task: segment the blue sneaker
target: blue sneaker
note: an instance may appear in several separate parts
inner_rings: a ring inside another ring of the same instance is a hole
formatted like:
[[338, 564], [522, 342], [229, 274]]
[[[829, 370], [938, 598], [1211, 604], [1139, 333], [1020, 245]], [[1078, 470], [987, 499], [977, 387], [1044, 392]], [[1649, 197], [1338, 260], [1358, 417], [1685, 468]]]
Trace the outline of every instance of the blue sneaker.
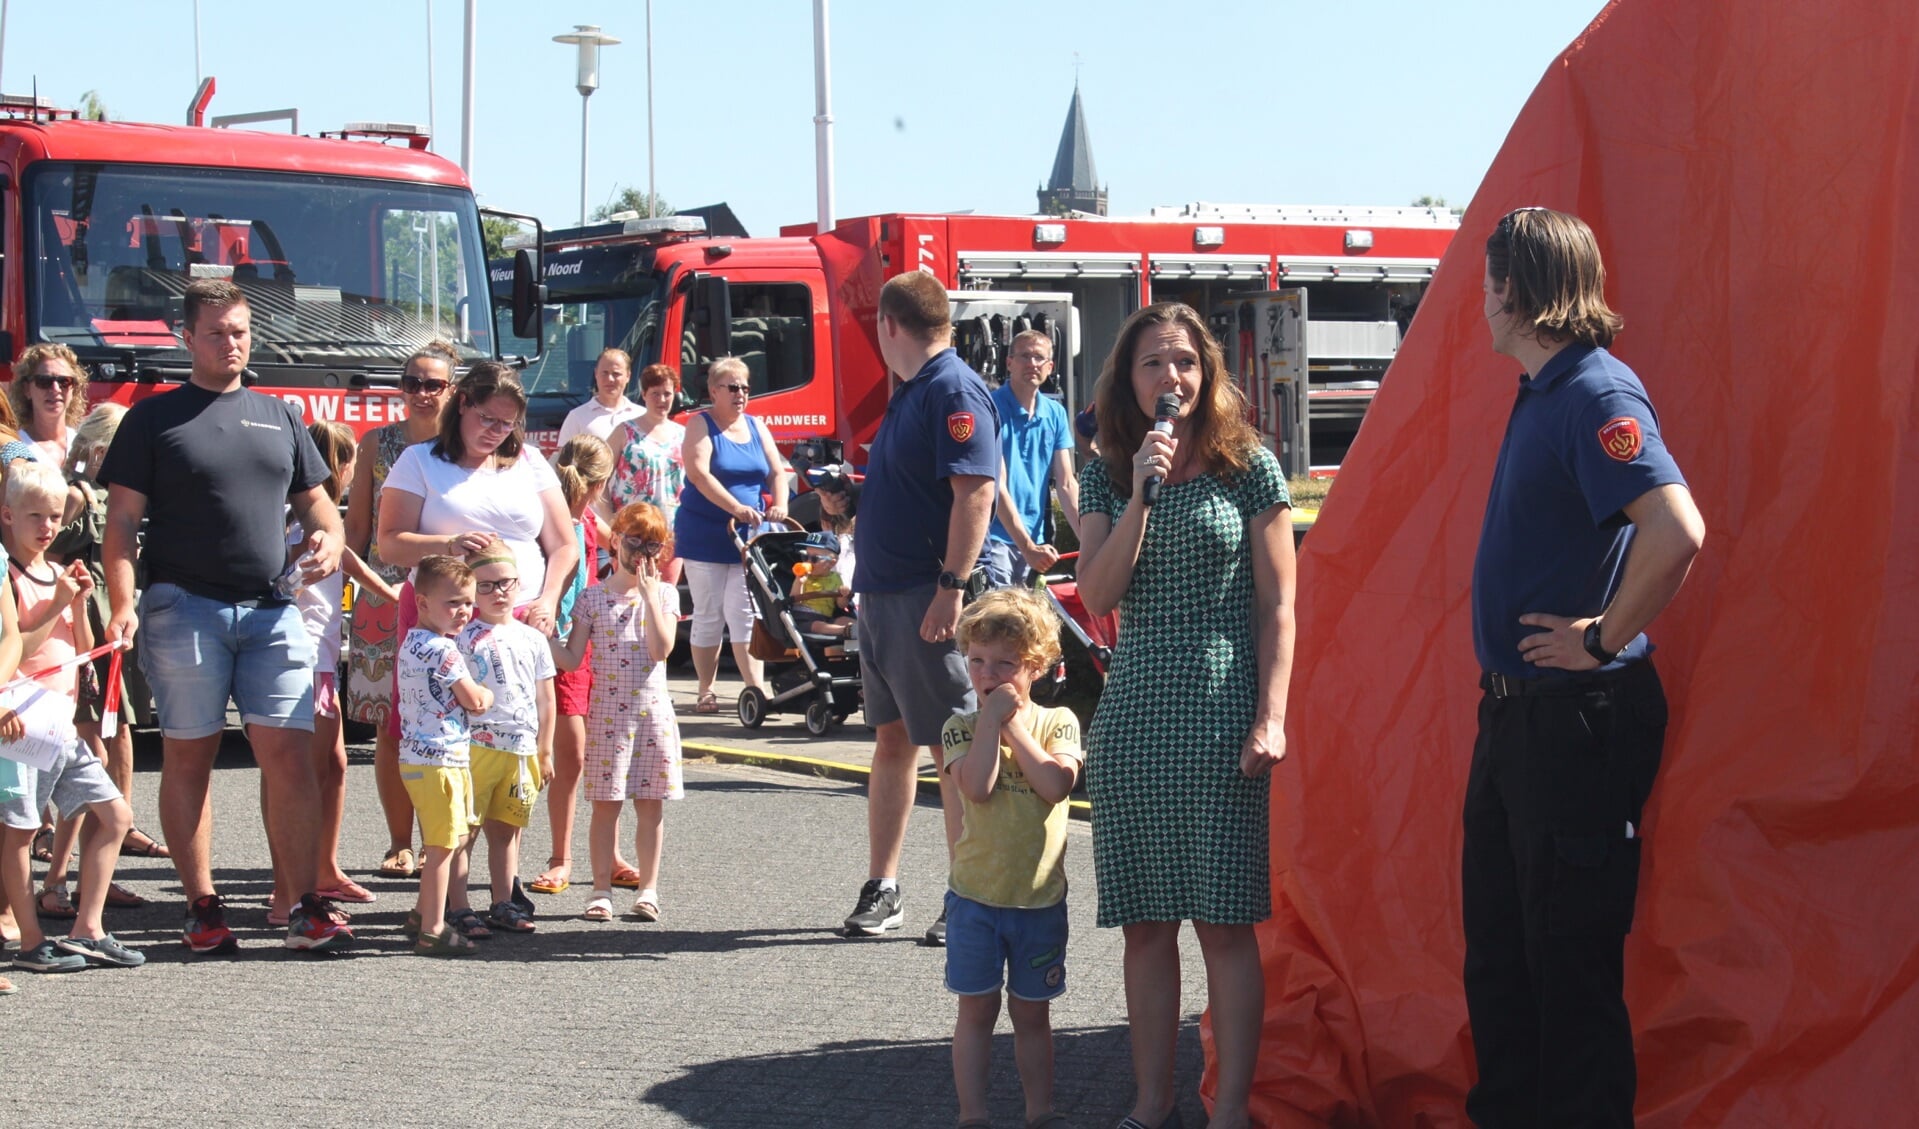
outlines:
[[32, 949], [24, 949], [15, 956], [12, 963], [15, 968], [38, 973], [55, 973], [80, 971], [87, 967], [87, 960], [83, 957], [62, 951], [50, 940], [44, 940]]
[[89, 963], [115, 967], [131, 968], [143, 965], [147, 960], [143, 953], [126, 947], [109, 933], [97, 939], [70, 937], [62, 938], [55, 942], [56, 946], [67, 953], [78, 956]]

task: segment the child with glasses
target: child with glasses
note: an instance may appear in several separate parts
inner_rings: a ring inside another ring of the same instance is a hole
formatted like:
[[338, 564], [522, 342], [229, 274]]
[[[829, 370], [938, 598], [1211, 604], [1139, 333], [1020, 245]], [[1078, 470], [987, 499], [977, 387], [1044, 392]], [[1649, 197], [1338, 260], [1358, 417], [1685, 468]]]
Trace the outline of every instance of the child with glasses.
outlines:
[[555, 724], [555, 668], [546, 637], [513, 618], [519, 569], [513, 552], [498, 540], [465, 558], [475, 577], [475, 617], [455, 637], [472, 677], [494, 695], [491, 709], [470, 719], [471, 759], [475, 806], [488, 847], [492, 902], [486, 921], [492, 929], [510, 933], [531, 933], [535, 928], [528, 908], [513, 898], [521, 833], [528, 824], [536, 798], [553, 773], [553, 739]]
[[587, 589], [575, 606], [573, 627], [565, 643], [553, 640], [553, 659], [560, 670], [577, 669], [590, 643], [593, 675], [588, 712], [585, 766], [586, 796], [592, 804], [589, 844], [594, 886], [585, 917], [596, 922], [612, 920], [612, 873], [619, 818], [625, 801], [633, 800], [637, 822], [634, 860], [642, 884], [631, 915], [641, 921], [659, 921], [661, 904], [657, 890], [663, 839], [663, 800], [683, 798], [680, 739], [666, 678], [666, 661], [673, 644], [677, 619], [677, 593], [661, 579], [660, 560], [671, 549], [672, 537], [658, 508], [638, 501], [620, 509], [612, 524], [615, 571], [604, 584]]

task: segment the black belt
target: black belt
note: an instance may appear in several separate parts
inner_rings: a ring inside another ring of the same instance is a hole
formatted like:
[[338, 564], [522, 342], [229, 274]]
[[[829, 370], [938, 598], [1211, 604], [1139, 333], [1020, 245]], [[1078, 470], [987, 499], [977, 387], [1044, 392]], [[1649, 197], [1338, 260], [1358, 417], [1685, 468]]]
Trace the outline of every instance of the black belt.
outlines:
[[1568, 677], [1542, 677], [1525, 679], [1512, 677], [1496, 672], [1483, 672], [1479, 685], [1482, 690], [1501, 700], [1529, 696], [1577, 696], [1614, 687], [1634, 672], [1639, 664], [1635, 663], [1616, 670], [1600, 672], [1588, 672]]

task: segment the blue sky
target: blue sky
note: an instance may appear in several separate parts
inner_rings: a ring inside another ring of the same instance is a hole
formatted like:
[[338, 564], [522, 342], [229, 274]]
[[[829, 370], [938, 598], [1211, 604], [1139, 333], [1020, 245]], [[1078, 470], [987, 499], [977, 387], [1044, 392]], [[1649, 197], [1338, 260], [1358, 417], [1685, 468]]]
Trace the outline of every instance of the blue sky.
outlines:
[[[838, 215], [908, 210], [1030, 213], [1054, 155], [1077, 70], [1098, 170], [1116, 215], [1187, 202], [1404, 204], [1428, 192], [1464, 205], [1542, 72], [1602, 7], [1602, 0], [1281, 0], [1172, 5], [1146, 0], [901, 5], [883, 0], [835, 0], [831, 13]], [[661, 196], [680, 207], [727, 200], [756, 236], [815, 215], [811, 3], [807, 0], [655, 0], [653, 20], [657, 179]], [[578, 219], [580, 108], [573, 49], [550, 41], [577, 23], [598, 24], [625, 42], [603, 51], [600, 91], [592, 97], [591, 200], [609, 199], [618, 184], [646, 185], [645, 7], [641, 0], [552, 0], [537, 4], [480, 2], [474, 186], [486, 204], [537, 214], [552, 227]], [[200, 0], [201, 66], [219, 81], [210, 114], [298, 107], [305, 133], [360, 120], [428, 121], [427, 24], [432, 12], [436, 151], [459, 160], [462, 0], [331, 0], [327, 4]], [[192, 0], [11, 0], [0, 85], [72, 105], [94, 88], [117, 119], [180, 122], [195, 85]]]

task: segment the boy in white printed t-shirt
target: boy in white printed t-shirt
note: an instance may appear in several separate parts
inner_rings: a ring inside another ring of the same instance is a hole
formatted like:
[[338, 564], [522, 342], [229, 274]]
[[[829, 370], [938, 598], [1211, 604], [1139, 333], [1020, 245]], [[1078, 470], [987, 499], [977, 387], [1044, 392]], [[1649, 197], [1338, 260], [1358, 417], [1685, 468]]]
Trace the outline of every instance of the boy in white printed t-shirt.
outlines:
[[553, 772], [553, 735], [556, 727], [555, 666], [546, 637], [512, 617], [519, 572], [513, 552], [497, 539], [466, 558], [475, 578], [476, 616], [456, 637], [471, 675], [495, 696], [491, 709], [471, 719], [471, 769], [476, 809], [488, 844], [492, 905], [485, 921], [493, 929], [516, 934], [535, 931], [531, 913], [513, 898], [521, 833], [528, 824], [536, 798]]
[[425, 848], [418, 905], [406, 923], [407, 932], [417, 935], [416, 952], [428, 955], [463, 955], [472, 951], [474, 938], [491, 935], [467, 902], [467, 846], [477, 819], [473, 810], [473, 786], [469, 766], [469, 712], [480, 715], [492, 706], [492, 693], [473, 679], [453, 637], [471, 619], [475, 587], [471, 569], [455, 558], [435, 555], [424, 558], [416, 568], [413, 582], [419, 622], [402, 640], [396, 658], [400, 730], [399, 761], [402, 781], [417, 812]]
[[943, 730], [944, 771], [955, 779], [961, 800], [962, 832], [954, 848], [946, 900], [947, 988], [960, 998], [953, 1045], [953, 1062], [961, 1128], [986, 1126], [988, 1083], [1002, 984], [1006, 990], [1029, 1129], [1065, 1124], [1052, 1107], [1052, 1039], [1049, 1001], [1065, 991], [1065, 948], [1068, 936], [1065, 871], [1066, 803], [1083, 759], [1077, 717], [1067, 708], [1039, 708], [1030, 699], [1032, 682], [1059, 662], [1059, 621], [1045, 599], [1027, 587], [990, 592], [963, 611], [955, 632], [980, 709], [948, 718]]

